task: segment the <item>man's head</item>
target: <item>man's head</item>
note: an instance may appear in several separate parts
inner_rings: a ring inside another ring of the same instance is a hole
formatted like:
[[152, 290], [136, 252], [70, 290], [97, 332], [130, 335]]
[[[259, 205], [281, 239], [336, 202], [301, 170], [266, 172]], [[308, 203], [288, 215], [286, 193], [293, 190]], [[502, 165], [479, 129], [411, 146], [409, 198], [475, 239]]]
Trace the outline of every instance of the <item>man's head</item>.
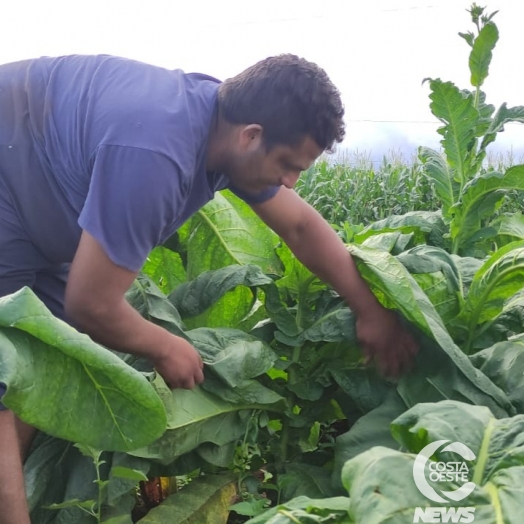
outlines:
[[219, 88], [219, 104], [221, 115], [225, 120], [233, 124], [259, 124], [263, 129], [263, 143], [269, 151], [274, 145], [296, 146], [307, 136], [313, 139], [320, 149], [331, 151], [336, 143], [341, 142], [344, 137], [344, 111], [339, 92], [322, 69], [315, 64], [291, 54], [285, 54], [267, 58], [250, 67], [238, 75], [225, 81]]
[[219, 119], [229, 130], [226, 151], [222, 148], [225, 171], [236, 186], [248, 191], [256, 192], [270, 185], [280, 184], [292, 187], [302, 170], [306, 170], [323, 151], [332, 151], [335, 144], [344, 139], [344, 111], [339, 92], [322, 69], [316, 65], [294, 55], [287, 54], [264, 59], [220, 85], [218, 95]]

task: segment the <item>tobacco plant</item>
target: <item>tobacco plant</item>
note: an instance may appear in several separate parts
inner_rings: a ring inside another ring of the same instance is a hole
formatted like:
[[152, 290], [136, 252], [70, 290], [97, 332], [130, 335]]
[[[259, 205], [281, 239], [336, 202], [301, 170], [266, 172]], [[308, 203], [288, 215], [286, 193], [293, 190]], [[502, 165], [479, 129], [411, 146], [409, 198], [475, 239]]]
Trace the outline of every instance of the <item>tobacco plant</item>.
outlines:
[[[398, 451], [399, 445], [416, 452], [423, 435], [433, 438], [431, 412], [442, 413], [441, 419], [462, 410], [461, 420], [483, 417], [489, 427], [521, 427], [524, 366], [521, 356], [524, 273], [524, 241], [518, 239], [518, 217], [499, 219], [478, 235], [479, 229], [497, 208], [504, 190], [521, 187], [524, 166], [515, 166], [502, 173], [481, 171], [486, 148], [507, 121], [521, 119], [521, 108], [501, 108], [494, 116], [481, 91], [498, 33], [491, 19], [475, 6], [470, 10], [477, 32], [463, 36], [472, 49], [470, 59], [474, 92], [460, 91], [452, 84], [430, 79], [433, 112], [442, 120], [443, 154], [421, 149], [426, 169], [444, 203], [442, 213], [416, 212], [389, 218], [354, 236], [356, 241], [347, 247], [380, 303], [395, 311], [421, 344], [414, 370], [397, 382], [386, 381], [364, 363], [354, 329], [354, 315], [340, 297], [306, 270], [244, 203], [226, 191], [195, 215], [167, 245], [154, 251], [126, 298], [144, 317], [193, 343], [205, 363], [205, 382], [192, 390], [170, 390], [147, 360], [108, 351], [54, 317], [28, 288], [0, 300], [0, 381], [8, 387], [2, 401], [23, 420], [42, 430], [24, 467], [32, 524], [131, 524], [136, 482], [148, 477], [187, 475], [191, 482], [141, 519], [142, 523], [227, 520], [232, 495], [240, 494], [248, 504], [235, 507], [259, 522], [362, 522], [374, 506], [373, 522], [389, 522], [386, 497], [379, 503], [361, 490], [378, 482], [390, 502], [401, 509], [410, 502], [390, 495], [388, 469], [364, 470], [379, 457], [409, 466], [411, 457]], [[521, 475], [521, 454], [513, 454], [516, 467], [478, 473], [481, 496], [506, 489], [498, 482], [505, 475]], [[485, 512], [512, 521], [520, 506], [487, 502]], [[79, 442], [83, 450], [93, 450], [96, 467], [68, 441]], [[264, 513], [267, 499], [277, 507]]]

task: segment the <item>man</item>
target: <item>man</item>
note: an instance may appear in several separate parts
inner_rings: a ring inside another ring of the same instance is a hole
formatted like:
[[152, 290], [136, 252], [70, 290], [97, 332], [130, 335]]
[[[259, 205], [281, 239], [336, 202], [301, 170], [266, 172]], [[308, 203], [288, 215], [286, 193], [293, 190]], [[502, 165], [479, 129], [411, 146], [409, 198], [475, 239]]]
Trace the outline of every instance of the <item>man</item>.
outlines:
[[[186, 74], [112, 56], [74, 56], [31, 60], [0, 66], [0, 297], [29, 285], [54, 314], [69, 321], [97, 341], [114, 349], [148, 357], [172, 388], [190, 388], [203, 381], [202, 359], [188, 342], [143, 319], [123, 298], [151, 249], [165, 241], [188, 218], [213, 197], [215, 191], [228, 188], [249, 203], [262, 220], [278, 234], [306, 266], [336, 289], [357, 315], [357, 333], [369, 359], [375, 361], [383, 373], [396, 376], [407, 369], [418, 347], [393, 313], [381, 307], [359, 274], [351, 257], [329, 225], [292, 190], [301, 172], [309, 168], [322, 152], [344, 139], [343, 108], [338, 92], [322, 69], [291, 54], [263, 60], [225, 83], [204, 75]], [[23, 488], [22, 460], [34, 432], [7, 410], [0, 411], [0, 508], [0, 524], [29, 524]]]

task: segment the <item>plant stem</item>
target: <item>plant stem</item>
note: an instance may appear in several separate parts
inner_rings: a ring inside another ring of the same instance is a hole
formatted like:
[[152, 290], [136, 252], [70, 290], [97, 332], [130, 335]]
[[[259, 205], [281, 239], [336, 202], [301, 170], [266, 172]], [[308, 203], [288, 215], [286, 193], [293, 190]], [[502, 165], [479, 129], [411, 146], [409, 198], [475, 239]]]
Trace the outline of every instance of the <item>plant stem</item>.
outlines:
[[101, 521], [102, 494], [102, 483], [100, 475], [100, 456], [95, 459], [95, 464], [97, 479], [96, 484], [97, 482], [98, 490], [98, 499], [97, 510], [96, 514], [97, 522], [100, 523]]
[[481, 485], [484, 475], [486, 466], [489, 456], [489, 447], [491, 440], [492, 435], [495, 425], [494, 419], [490, 419], [490, 420], [486, 429], [484, 435], [480, 450], [478, 454], [477, 461], [472, 480], [476, 485]]
[[282, 465], [287, 459], [288, 452], [289, 432], [289, 421], [286, 417], [282, 422], [282, 426], [280, 444], [280, 461]]

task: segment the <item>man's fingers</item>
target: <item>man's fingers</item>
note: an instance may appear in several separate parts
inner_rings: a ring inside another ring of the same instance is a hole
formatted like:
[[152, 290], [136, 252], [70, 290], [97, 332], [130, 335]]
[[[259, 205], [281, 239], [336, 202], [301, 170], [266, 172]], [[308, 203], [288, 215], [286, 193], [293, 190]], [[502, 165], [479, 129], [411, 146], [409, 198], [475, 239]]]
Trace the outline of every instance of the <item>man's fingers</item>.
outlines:
[[198, 369], [195, 375], [195, 384], [199, 384], [203, 382], [204, 380], [204, 378], [203, 367], [200, 369]]

